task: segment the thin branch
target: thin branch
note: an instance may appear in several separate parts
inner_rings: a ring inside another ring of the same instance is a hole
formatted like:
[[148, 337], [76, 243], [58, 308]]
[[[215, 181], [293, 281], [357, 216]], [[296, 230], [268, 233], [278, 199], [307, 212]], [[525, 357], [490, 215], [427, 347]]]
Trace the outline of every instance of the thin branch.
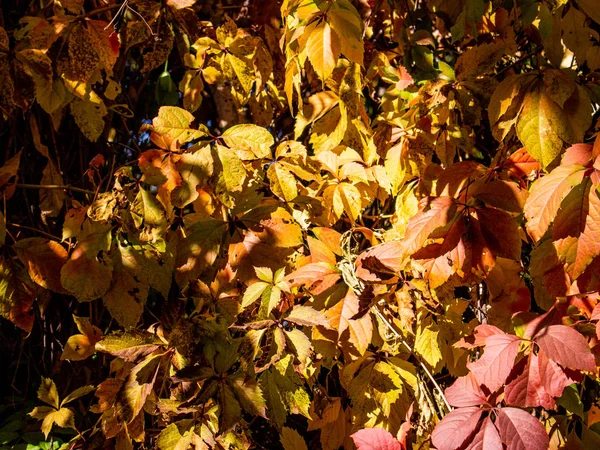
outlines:
[[40, 189], [63, 190], [70, 190], [70, 191], [83, 193], [91, 195], [95, 195], [95, 192], [81, 188], [75, 187], [68, 185], [39, 185], [19, 183], [18, 182], [17, 187], [20, 187], [28, 189]]
[[452, 411], [452, 408], [449, 404], [444, 394], [442, 389], [437, 382], [429, 370], [421, 360], [417, 358], [411, 346], [405, 341], [403, 337], [395, 328], [385, 317], [376, 305], [371, 306], [371, 310], [389, 329], [393, 333], [396, 338], [400, 340], [407, 350], [415, 357], [426, 374], [431, 381], [438, 392], [440, 396], [443, 400], [448, 411]]
[[50, 238], [59, 242], [63, 242], [61, 241], [63, 240], [58, 237], [35, 228], [27, 226], [9, 222], [7, 222], [7, 225], [10, 226], [17, 228], [24, 229], [36, 232], [46, 236], [46, 237]]

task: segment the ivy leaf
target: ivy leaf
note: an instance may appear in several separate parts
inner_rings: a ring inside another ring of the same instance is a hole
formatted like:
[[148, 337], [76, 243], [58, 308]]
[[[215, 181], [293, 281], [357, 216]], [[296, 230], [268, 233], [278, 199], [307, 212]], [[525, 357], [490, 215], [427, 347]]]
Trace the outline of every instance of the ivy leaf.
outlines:
[[33, 303], [38, 294], [38, 290], [31, 281], [27, 273], [17, 266], [10, 260], [0, 256], [0, 315], [9, 320], [17, 326], [29, 333], [32, 329], [35, 317], [32, 310]]
[[104, 352], [123, 359], [126, 361], [134, 361], [139, 358], [148, 355], [165, 343], [161, 341], [151, 333], [134, 330], [131, 330], [126, 332], [122, 332], [104, 336], [95, 346], [98, 351]]
[[475, 436], [472, 441], [469, 448], [475, 450], [499, 450], [504, 448], [500, 436], [496, 427], [490, 418], [488, 416], [481, 427], [479, 432]]
[[545, 390], [543, 381], [541, 377], [537, 355], [530, 353], [525, 369], [521, 374], [506, 386], [505, 391], [505, 400], [507, 404], [522, 407], [541, 407], [549, 409], [554, 408], [554, 400], [550, 394]]
[[280, 436], [280, 440], [285, 450], [308, 450], [308, 448], [305, 441], [299, 433], [295, 430], [287, 427], [283, 427]]
[[503, 443], [505, 444], [508, 450], [544, 450], [548, 448], [549, 444], [549, 438], [544, 427], [536, 418], [526, 411], [515, 408], [500, 408], [496, 410], [497, 417], [496, 424]]
[[227, 145], [234, 150], [241, 150], [251, 152], [253, 159], [263, 159], [271, 156], [271, 147], [274, 143], [273, 136], [264, 128], [251, 124], [240, 124], [227, 129], [221, 136]]
[[341, 45], [339, 37], [326, 20], [319, 20], [314, 22], [306, 28], [305, 32], [308, 36], [305, 50], [309, 60], [319, 77], [324, 82], [330, 76], [337, 64], [341, 49]]
[[485, 343], [485, 350], [483, 356], [475, 362], [472, 362], [466, 365], [474, 375], [479, 383], [487, 387], [492, 394], [501, 387], [508, 377], [512, 369], [516, 357], [518, 353], [521, 339], [517, 336], [505, 334], [495, 334], [486, 338]]
[[364, 428], [353, 434], [351, 436], [358, 450], [403, 450], [403, 447], [398, 440], [393, 437], [387, 430], [380, 428]]
[[42, 406], [36, 408], [28, 414], [32, 417], [39, 420], [43, 420], [41, 429], [46, 439], [50, 433], [52, 428], [55, 424], [63, 428], [70, 428], [75, 429], [74, 414], [72, 410], [68, 408], [64, 408], [56, 409]]
[[[361, 355], [364, 355], [371, 340], [373, 331], [373, 326], [370, 314], [367, 314], [357, 319], [352, 319], [359, 312], [359, 300], [356, 294], [350, 288], [344, 298], [339, 301], [336, 305], [326, 311], [325, 314], [330, 326], [338, 332], [338, 339], [342, 344], [347, 339]], [[347, 337], [344, 336], [347, 331]]]
[[179, 285], [183, 286], [190, 280], [198, 277], [202, 271], [214, 263], [220, 250], [226, 225], [223, 221], [208, 218], [199, 221], [190, 226], [187, 232], [187, 236], [180, 241], [177, 246], [176, 267], [176, 278]]
[[550, 359], [566, 368], [595, 372], [596, 368], [595, 359], [589, 347], [585, 338], [578, 332], [572, 328], [564, 325], [551, 325], [538, 332], [534, 338], [535, 341], [547, 356]]
[[58, 293], [66, 293], [62, 286], [60, 279], [60, 273], [61, 269], [68, 259], [68, 253], [59, 243], [43, 238], [27, 238], [17, 242], [13, 247], [20, 259], [28, 269], [29, 275], [34, 282], [45, 288]]
[[76, 400], [81, 397], [86, 395], [91, 392], [95, 390], [94, 386], [89, 385], [87, 386], [83, 386], [74, 390], [62, 400], [61, 405], [61, 407], [71, 402]]
[[187, 143], [191, 141], [205, 137], [209, 135], [208, 131], [204, 125], [200, 125], [198, 130], [191, 128], [191, 124], [195, 117], [189, 112], [184, 109], [173, 106], [162, 106], [159, 110], [157, 117], [152, 120], [152, 125], [143, 125], [142, 130], [150, 130], [161, 135], [167, 136], [172, 140], [177, 140], [180, 145]]
[[556, 215], [562, 202], [572, 189], [583, 180], [584, 172], [582, 167], [575, 165], [565, 166], [561, 165], [555, 169], [549, 174], [542, 177], [533, 183], [530, 194], [524, 206], [524, 212], [527, 219], [526, 226], [527, 230], [534, 240], [538, 241], [545, 234]]
[[475, 431], [481, 417], [483, 410], [478, 407], [467, 407], [456, 409], [445, 415], [441, 422], [438, 423], [431, 435], [432, 442], [438, 450], [456, 450], [464, 445], [471, 434]]
[[478, 382], [474, 375], [471, 372], [465, 376], [459, 378], [449, 387], [445, 391], [445, 395], [448, 402], [451, 406], [457, 407], [467, 407], [483, 405], [487, 403], [487, 399]]
[[577, 186], [566, 196], [560, 209], [557, 214], [552, 231], [552, 236], [557, 253], [566, 264], [565, 269], [572, 279], [578, 278], [586, 269], [596, 256], [600, 255], [600, 229], [598, 225], [600, 218], [600, 200], [598, 192], [592, 185], [590, 179], [586, 179], [583, 183]]
[[165, 219], [165, 214], [163, 208], [153, 195], [140, 186], [138, 193], [130, 207], [130, 211], [133, 217], [134, 222], [137, 228], [141, 228], [143, 226], [157, 227], [161, 225]]
[[227, 383], [219, 383], [219, 387], [217, 393], [220, 408], [219, 421], [219, 431], [223, 433], [231, 429], [241, 419], [242, 411], [240, 406], [232, 390]]
[[81, 334], [78, 334], [70, 336], [65, 345], [64, 350], [61, 356], [61, 360], [84, 360], [96, 352], [95, 344], [102, 338], [102, 331], [97, 327], [92, 325], [89, 319], [73, 315], [73, 319], [77, 326], [77, 327]]
[[362, 38], [362, 20], [358, 12], [352, 3], [346, 0], [339, 0], [332, 4], [327, 13], [327, 20], [331, 27], [339, 37], [341, 53], [354, 63], [359, 65], [363, 65], [364, 44]]
[[103, 296], [103, 302], [113, 318], [124, 328], [134, 327], [139, 321], [144, 309], [149, 289], [149, 279], [152, 275], [144, 271], [143, 255], [131, 246], [119, 243], [116, 251], [113, 255], [113, 282], [111, 287]]
[[291, 311], [284, 319], [288, 321], [303, 326], [322, 326], [329, 329], [329, 323], [324, 315], [320, 312], [309, 306], [299, 305], [294, 307]]
[[51, 406], [55, 409], [59, 409], [59, 399], [58, 392], [55, 382], [50, 378], [42, 378], [42, 381], [38, 389], [37, 394], [38, 399]]
[[108, 114], [108, 110], [103, 102], [94, 102], [81, 100], [81, 99], [76, 98], [69, 104], [71, 113], [77, 125], [86, 138], [92, 142], [96, 142], [101, 135], [106, 124], [103, 117]]

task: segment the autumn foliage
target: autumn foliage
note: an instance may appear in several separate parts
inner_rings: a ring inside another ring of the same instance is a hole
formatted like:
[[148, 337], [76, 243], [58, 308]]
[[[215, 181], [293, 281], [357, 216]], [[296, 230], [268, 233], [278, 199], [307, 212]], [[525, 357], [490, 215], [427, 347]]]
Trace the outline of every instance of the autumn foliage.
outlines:
[[600, 449], [600, 137], [600, 8], [596, 0], [207, 0], [13, 0], [0, 5], [0, 449], [196, 449], [521, 450]]

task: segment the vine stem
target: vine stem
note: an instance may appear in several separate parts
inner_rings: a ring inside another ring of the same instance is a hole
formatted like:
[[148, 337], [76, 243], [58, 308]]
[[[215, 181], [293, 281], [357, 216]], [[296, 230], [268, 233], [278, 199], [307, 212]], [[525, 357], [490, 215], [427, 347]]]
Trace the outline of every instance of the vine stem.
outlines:
[[443, 400], [446, 407], [448, 411], [452, 411], [452, 408], [449, 404], [444, 394], [442, 389], [437, 382], [430, 371], [420, 359], [416, 357], [412, 348], [406, 341], [403, 337], [395, 328], [385, 317], [376, 305], [371, 306], [371, 310], [391, 331], [397, 339], [399, 339], [409, 352], [415, 356], [421, 367], [424, 371], [433, 384], [436, 389]]
[[17, 187], [20, 187], [28, 189], [40, 189], [63, 190], [70, 190], [76, 192], [84, 193], [86, 194], [95, 195], [96, 192], [68, 185], [37, 185], [31, 184], [17, 183]]
[[7, 221], [7, 225], [10, 226], [17, 228], [24, 229], [36, 232], [59, 242], [63, 242], [61, 241], [63, 240], [58, 237], [41, 230], [31, 227], [19, 224], [8, 222]]

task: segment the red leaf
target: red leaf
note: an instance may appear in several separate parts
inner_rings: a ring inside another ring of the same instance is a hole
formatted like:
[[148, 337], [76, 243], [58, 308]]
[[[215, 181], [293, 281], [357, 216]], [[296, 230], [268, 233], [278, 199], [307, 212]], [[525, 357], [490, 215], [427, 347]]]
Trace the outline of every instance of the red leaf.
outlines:
[[502, 330], [492, 325], [480, 325], [475, 328], [474, 335], [463, 338], [453, 345], [458, 348], [470, 349], [479, 347], [484, 346], [488, 337], [491, 336], [500, 334], [501, 335], [505, 334]]
[[358, 450], [402, 450], [403, 448], [398, 440], [395, 439], [391, 433], [381, 428], [365, 428], [351, 435]]
[[506, 386], [505, 391], [505, 400], [507, 404], [523, 407], [536, 407], [540, 406], [549, 409], [554, 408], [554, 399], [546, 390], [540, 374], [538, 356], [531, 352], [524, 371], [519, 376]]
[[468, 450], [502, 450], [503, 446], [497, 429], [489, 417], [487, 417], [479, 431], [474, 438]]
[[486, 344], [484, 354], [478, 361], [470, 363], [467, 366], [471, 372], [475, 375], [480, 384], [485, 386], [493, 393], [504, 384], [513, 367], [515, 359], [518, 353], [520, 338], [516, 336], [504, 334], [489, 336], [486, 340]]
[[478, 407], [467, 407], [454, 410], [449, 413], [438, 423], [431, 436], [434, 446], [439, 450], [454, 450], [460, 448], [475, 431], [483, 410]]
[[549, 445], [549, 438], [542, 424], [534, 417], [526, 411], [520, 409], [507, 407], [509, 408], [501, 408], [496, 410], [497, 419], [496, 424], [502, 441], [506, 446], [507, 450], [547, 450]]
[[487, 399], [484, 393], [481, 389], [477, 380], [473, 374], [469, 373], [468, 375], [459, 378], [449, 387], [445, 391], [446, 398], [449, 404], [454, 407], [460, 407], [479, 406], [487, 403]]
[[548, 358], [548, 357], [541, 348], [538, 352], [538, 365], [540, 376], [544, 386], [544, 388], [552, 397], [557, 398], [562, 396], [564, 389], [576, 381], [570, 378], [569, 378], [560, 366]]
[[584, 337], [574, 329], [564, 325], [551, 325], [544, 329], [535, 336], [534, 340], [550, 359], [567, 368], [595, 372], [596, 368], [595, 359]]
[[512, 154], [501, 166], [507, 169], [508, 174], [514, 178], [520, 179], [527, 176], [533, 172], [537, 172], [541, 169], [540, 165], [523, 147], [521, 149]]

